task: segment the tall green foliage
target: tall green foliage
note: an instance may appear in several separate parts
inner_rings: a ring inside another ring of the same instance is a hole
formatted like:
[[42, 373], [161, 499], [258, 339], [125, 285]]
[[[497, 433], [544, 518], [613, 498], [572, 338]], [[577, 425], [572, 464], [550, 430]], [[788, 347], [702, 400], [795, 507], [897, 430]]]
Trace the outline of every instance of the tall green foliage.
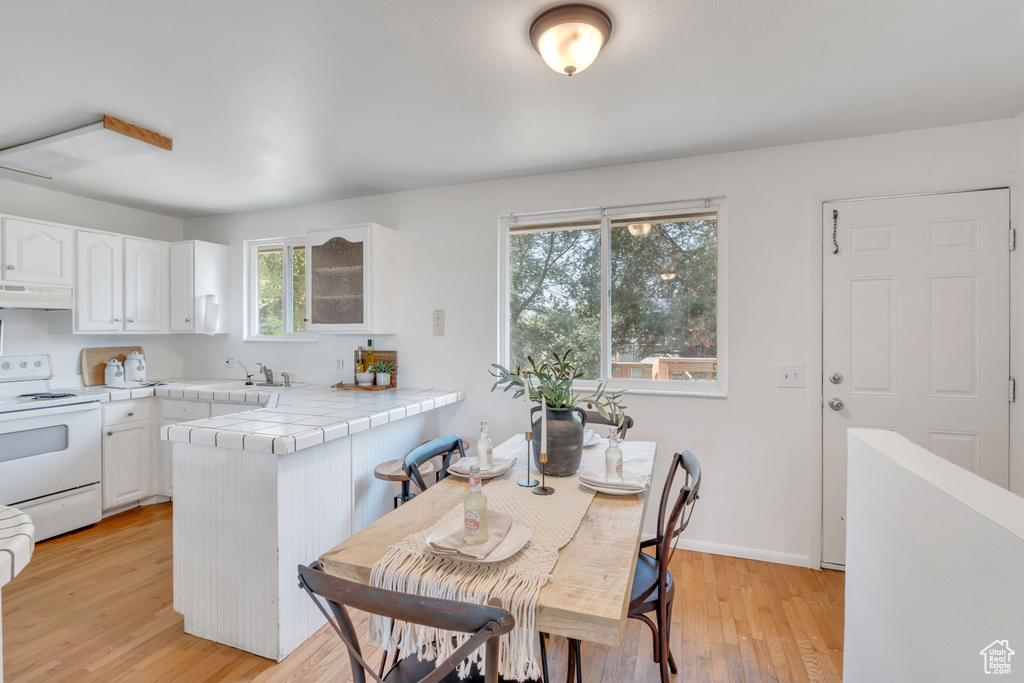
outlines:
[[[656, 223], [648, 236], [632, 236], [624, 226], [611, 229], [610, 258], [612, 353], [629, 353], [639, 359], [650, 356], [716, 357], [717, 221], [713, 220]], [[577, 361], [585, 379], [600, 378], [600, 232], [599, 228], [513, 234], [510, 238], [510, 279], [511, 365], [526, 365], [528, 357], [545, 358], [555, 348], [577, 348]], [[666, 280], [662, 275], [676, 275]]]

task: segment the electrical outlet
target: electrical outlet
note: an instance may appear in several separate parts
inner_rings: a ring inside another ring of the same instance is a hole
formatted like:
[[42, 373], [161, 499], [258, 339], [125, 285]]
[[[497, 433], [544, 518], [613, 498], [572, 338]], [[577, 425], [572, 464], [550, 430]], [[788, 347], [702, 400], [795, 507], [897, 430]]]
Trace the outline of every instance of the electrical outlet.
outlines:
[[341, 359], [337, 359], [336, 362], [336, 369], [339, 370], [343, 370], [344, 368], [344, 361]]
[[800, 388], [805, 386], [805, 366], [802, 364], [778, 364], [778, 387]]
[[445, 311], [441, 309], [433, 310], [433, 335], [445, 335]]

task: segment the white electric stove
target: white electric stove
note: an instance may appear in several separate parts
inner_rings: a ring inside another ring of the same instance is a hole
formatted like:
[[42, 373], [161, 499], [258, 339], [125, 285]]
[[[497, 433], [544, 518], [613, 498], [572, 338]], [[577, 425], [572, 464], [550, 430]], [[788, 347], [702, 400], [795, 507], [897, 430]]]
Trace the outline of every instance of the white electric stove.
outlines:
[[36, 540], [41, 540], [97, 522], [101, 517], [101, 420], [98, 396], [51, 389], [52, 368], [49, 355], [0, 356], [0, 504], [16, 507], [31, 516], [37, 532]]

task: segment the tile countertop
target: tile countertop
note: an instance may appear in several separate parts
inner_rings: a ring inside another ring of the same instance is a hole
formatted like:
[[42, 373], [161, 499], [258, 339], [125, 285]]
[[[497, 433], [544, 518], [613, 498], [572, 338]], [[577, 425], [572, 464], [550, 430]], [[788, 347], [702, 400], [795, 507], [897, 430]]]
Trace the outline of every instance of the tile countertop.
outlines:
[[[379, 392], [363, 392], [339, 390], [330, 385], [297, 385], [279, 392], [276, 405], [235, 414], [165, 426], [161, 430], [161, 439], [176, 442], [277, 454], [287, 454], [436, 408], [463, 400], [465, 391], [457, 390], [402, 388]], [[171, 385], [158, 387], [156, 395], [160, 396], [217, 400], [215, 388], [213, 398], [202, 395], [211, 389], [187, 387]]]
[[66, 390], [87, 395], [98, 395], [101, 403], [153, 397], [183, 398], [214, 401], [243, 402], [266, 404], [276, 404], [278, 394], [275, 390], [280, 388], [261, 387], [254, 385], [240, 390], [241, 382], [221, 379], [219, 380], [160, 380], [160, 386], [148, 386], [125, 388], [116, 388], [104, 386], [82, 387]]

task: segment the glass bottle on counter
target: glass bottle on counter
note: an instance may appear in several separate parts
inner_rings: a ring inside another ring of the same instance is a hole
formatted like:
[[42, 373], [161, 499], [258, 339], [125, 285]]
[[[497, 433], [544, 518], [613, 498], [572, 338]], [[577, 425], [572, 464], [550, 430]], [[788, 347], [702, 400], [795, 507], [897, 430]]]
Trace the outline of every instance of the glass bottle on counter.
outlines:
[[486, 420], [481, 420], [480, 427], [480, 436], [477, 443], [477, 460], [481, 470], [491, 470], [493, 467], [493, 445], [489, 435], [489, 428]]
[[608, 446], [605, 453], [606, 469], [606, 481], [611, 482], [623, 482], [623, 477], [622, 452], [619, 446], [619, 437], [617, 428], [613, 427], [609, 431], [608, 442]]
[[355, 373], [362, 373], [366, 372], [366, 366], [364, 361], [363, 348], [361, 345], [358, 348], [357, 355]]
[[373, 349], [373, 344], [372, 339], [368, 339], [368, 344], [364, 364], [366, 371], [370, 371], [370, 369], [376, 362], [375, 355]]
[[470, 490], [464, 501], [464, 538], [466, 543], [470, 545], [480, 545], [488, 540], [488, 521], [487, 498], [482, 492], [480, 469], [477, 465], [471, 465], [470, 470], [469, 482]]

